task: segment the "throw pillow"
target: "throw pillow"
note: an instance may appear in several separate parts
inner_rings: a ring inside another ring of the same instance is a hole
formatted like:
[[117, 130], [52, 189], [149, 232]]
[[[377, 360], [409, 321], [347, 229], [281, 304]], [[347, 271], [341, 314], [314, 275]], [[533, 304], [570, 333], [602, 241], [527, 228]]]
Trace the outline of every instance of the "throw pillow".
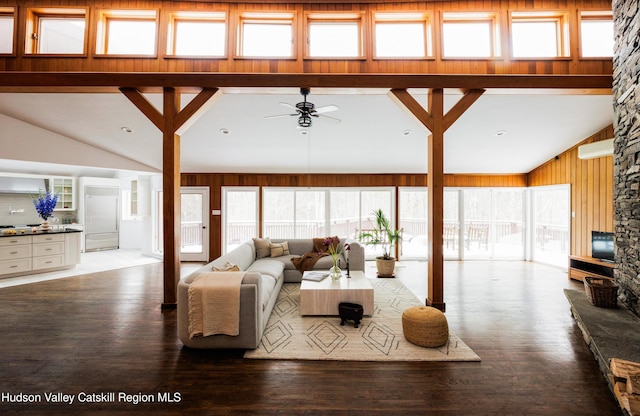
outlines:
[[284, 242], [280, 243], [271, 243], [270, 248], [271, 257], [278, 257], [286, 255], [290, 255], [289, 247], [288, 246], [288, 242]]
[[240, 271], [240, 270], [239, 266], [236, 265], [229, 262], [227, 262], [224, 267], [220, 268], [213, 266], [212, 270], [216, 272], [233, 271]]
[[271, 256], [270, 243], [270, 238], [253, 238], [254, 243], [256, 251], [256, 258], [258, 259]]

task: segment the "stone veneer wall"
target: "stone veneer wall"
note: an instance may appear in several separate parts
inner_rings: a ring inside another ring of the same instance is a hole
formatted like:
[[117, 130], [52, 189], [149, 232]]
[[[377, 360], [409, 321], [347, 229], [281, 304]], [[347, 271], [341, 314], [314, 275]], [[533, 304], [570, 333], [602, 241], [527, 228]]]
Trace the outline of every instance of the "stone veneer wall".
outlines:
[[614, 221], [616, 240], [616, 266], [615, 277], [621, 289], [619, 293], [621, 301], [631, 309], [636, 315], [640, 315], [640, 133], [640, 0], [614, 0], [615, 51], [613, 65], [613, 92], [615, 117], [614, 126], [615, 133], [614, 162]]

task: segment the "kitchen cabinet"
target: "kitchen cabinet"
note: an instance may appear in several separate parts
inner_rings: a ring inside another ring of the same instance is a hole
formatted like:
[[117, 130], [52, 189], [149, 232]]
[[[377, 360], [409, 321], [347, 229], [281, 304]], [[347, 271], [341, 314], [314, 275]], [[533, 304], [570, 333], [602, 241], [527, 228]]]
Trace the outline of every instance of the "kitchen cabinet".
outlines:
[[149, 179], [143, 178], [139, 178], [131, 181], [131, 216], [145, 216], [150, 214], [150, 196], [149, 198], [150, 183]]
[[28, 235], [19, 235], [8, 237], [0, 237], [0, 278], [17, 276], [28, 274], [73, 268], [80, 263], [80, 242], [81, 232], [69, 231], [63, 231]]
[[32, 238], [29, 236], [20, 236], [18, 237], [10, 237], [0, 238], [0, 275], [22, 273], [31, 271], [32, 267]]
[[75, 198], [75, 178], [67, 177], [54, 177], [49, 179], [49, 191], [58, 195], [58, 201], [55, 210], [58, 211], [68, 211], [77, 209]]

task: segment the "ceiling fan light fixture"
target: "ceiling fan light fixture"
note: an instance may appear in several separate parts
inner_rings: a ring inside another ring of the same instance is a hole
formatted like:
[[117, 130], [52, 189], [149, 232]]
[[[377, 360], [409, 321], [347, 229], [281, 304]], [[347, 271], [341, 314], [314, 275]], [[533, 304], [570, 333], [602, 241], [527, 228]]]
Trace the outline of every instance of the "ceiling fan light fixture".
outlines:
[[310, 116], [305, 114], [304, 114], [300, 116], [298, 120], [298, 125], [301, 127], [310, 127], [312, 124], [312, 120]]

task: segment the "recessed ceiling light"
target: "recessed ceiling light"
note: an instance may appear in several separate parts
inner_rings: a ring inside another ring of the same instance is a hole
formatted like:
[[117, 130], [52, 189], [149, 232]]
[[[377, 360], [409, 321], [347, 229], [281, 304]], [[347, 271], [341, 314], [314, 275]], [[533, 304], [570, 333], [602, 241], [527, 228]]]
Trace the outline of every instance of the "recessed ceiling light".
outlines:
[[226, 128], [222, 128], [219, 130], [221, 134], [229, 134], [229, 130]]
[[505, 130], [499, 130], [494, 134], [499, 137], [502, 136], [506, 135], [507, 131]]
[[126, 133], [132, 133], [133, 131], [134, 130], [128, 127], [124, 126], [120, 128], [122, 129], [121, 130]]
[[299, 133], [304, 136], [309, 134], [309, 131], [305, 129], [301, 129]]
[[408, 136], [412, 134], [412, 131], [410, 130], [404, 130], [403, 132], [402, 130], [402, 135], [404, 136]]

